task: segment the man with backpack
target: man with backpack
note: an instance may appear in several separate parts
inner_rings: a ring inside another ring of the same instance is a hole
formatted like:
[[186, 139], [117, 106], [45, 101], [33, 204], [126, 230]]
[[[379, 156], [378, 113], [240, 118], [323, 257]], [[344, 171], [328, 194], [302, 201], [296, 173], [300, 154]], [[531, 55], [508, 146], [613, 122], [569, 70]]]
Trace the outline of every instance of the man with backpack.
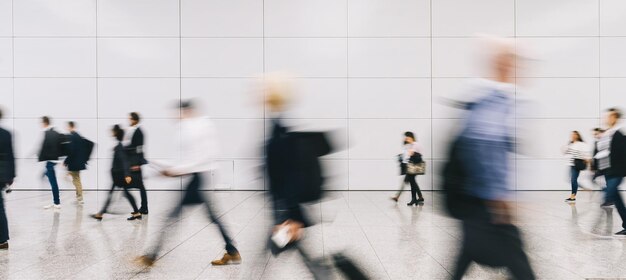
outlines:
[[509, 166], [510, 154], [515, 151], [516, 144], [514, 127], [515, 119], [515, 85], [512, 77], [515, 69], [516, 56], [513, 45], [502, 42], [492, 60], [494, 73], [492, 80], [484, 80], [479, 90], [484, 96], [471, 103], [467, 103], [465, 107], [468, 111], [464, 126], [451, 148], [448, 162], [444, 168], [443, 177], [443, 188], [446, 192], [446, 206], [451, 215], [461, 221], [463, 230], [462, 247], [457, 260], [453, 279], [462, 279], [469, 266], [474, 262], [487, 266], [508, 268], [514, 278], [521, 280], [534, 280], [535, 276], [524, 251], [520, 231], [513, 223], [509, 184], [512, 175]]
[[76, 194], [77, 204], [81, 205], [84, 204], [82, 186], [80, 175], [81, 171], [86, 169], [86, 162], [88, 158], [88, 153], [90, 154], [89, 146], [93, 147], [93, 145], [89, 145], [87, 140], [82, 137], [76, 130], [76, 124], [71, 120], [68, 124], [68, 130], [70, 134], [68, 138], [69, 141], [67, 145], [67, 156], [64, 162], [64, 166], [68, 169], [68, 172], [72, 178], [72, 182], [76, 189]]
[[42, 117], [42, 118], [42, 124], [44, 131], [44, 138], [38, 157], [38, 162], [45, 162], [46, 172], [45, 170], [45, 175], [48, 179], [50, 184], [53, 196], [53, 202], [54, 203], [43, 207], [46, 209], [54, 208], [61, 209], [58, 184], [55, 172], [55, 167], [61, 153], [63, 142], [63, 138], [61, 134], [54, 130], [54, 127], [51, 126], [51, 119], [47, 116]]

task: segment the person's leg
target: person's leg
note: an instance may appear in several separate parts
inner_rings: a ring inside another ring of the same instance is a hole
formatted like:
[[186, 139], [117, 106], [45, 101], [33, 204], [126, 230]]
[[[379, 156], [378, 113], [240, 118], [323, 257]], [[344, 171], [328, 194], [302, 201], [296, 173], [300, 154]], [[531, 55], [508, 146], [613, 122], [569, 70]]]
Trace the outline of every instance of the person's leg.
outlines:
[[399, 190], [398, 191], [394, 197], [396, 201], [398, 200], [405, 188], [406, 184], [406, 175], [405, 178], [402, 179]]
[[53, 203], [57, 205], [60, 204], [59, 190], [56, 176], [54, 168], [56, 164], [53, 162], [50, 161], [46, 162], [46, 175], [48, 178], [51, 188], [53, 195]]
[[131, 193], [129, 192], [127, 187], [122, 187], [124, 194], [127, 199], [131, 205], [133, 209], [133, 213], [138, 213], [139, 211], [135, 200]]
[[613, 193], [612, 201], [614, 201], [615, 205], [615, 206], [622, 221], [622, 227], [625, 231], [626, 229], [626, 207], [620, 193], [619, 194], [618, 188], [621, 183], [622, 183], [623, 179], [622, 177], [608, 177], [606, 178], [607, 182], [607, 187], [612, 186], [610, 187], [616, 191]]
[[[217, 226], [223, 238], [226, 245], [225, 246], [227, 253], [233, 255], [239, 253], [228, 233], [226, 229], [217, 216], [212, 208], [210, 201], [207, 196], [204, 196], [203, 199], [207, 209], [210, 220]], [[194, 187], [198, 188], [202, 186], [202, 177], [198, 174], [194, 174], [192, 180], [188, 189], [192, 189]]]
[[606, 196], [605, 203], [608, 203], [613, 204], [619, 194], [618, 189], [619, 184], [621, 184], [622, 177], [607, 176], [609, 175], [605, 176], [606, 184]]
[[571, 167], [570, 169], [571, 189], [571, 194], [570, 198], [575, 198], [579, 187], [578, 182], [578, 180], [580, 173], [581, 172], [574, 167]]
[[417, 181], [417, 176], [415, 175], [414, 174], [412, 179], [415, 185], [416, 190], [418, 198], [418, 200], [423, 200], [423, 196], [421, 190]]
[[146, 189], [144, 184], [142, 171], [140, 168], [140, 170], [136, 172], [134, 178], [139, 181], [137, 181], [137, 187], [139, 188], [141, 201], [140, 211], [143, 213], [144, 212], [148, 212], [148, 201]]
[[77, 201], [82, 202], [83, 200], [83, 195], [82, 184], [80, 176], [80, 171], [70, 171], [70, 175], [72, 176], [72, 182], [76, 189], [76, 195]]
[[145, 257], [149, 258], [153, 263], [155, 261], [162, 248], [163, 244], [167, 238], [168, 229], [167, 231], [166, 228], [171, 225], [173, 221], [177, 219], [180, 215], [184, 206], [182, 202], [177, 204], [177, 205], [167, 217], [167, 221], [159, 233], [157, 239], [155, 246], [151, 249]]
[[[417, 201], [417, 195], [418, 189], [417, 184], [415, 180], [415, 176], [417, 175], [407, 175], [407, 181], [409, 182], [411, 189], [412, 200], [410, 201], [414, 202]], [[420, 196], [421, 198], [421, 195]]]
[[510, 248], [503, 248], [503, 250], [511, 253], [507, 254], [508, 260], [507, 266], [514, 278], [518, 280], [534, 280], [535, 276], [527, 256], [523, 248], [523, 244], [519, 230], [515, 225], [503, 225], [498, 228], [502, 230], [502, 234], [512, 239], [506, 243]]
[[7, 242], [9, 239], [9, 233], [8, 222], [5, 209], [4, 202], [4, 198], [2, 193], [2, 189], [0, 186], [0, 244], [3, 243]]
[[455, 264], [454, 273], [452, 279], [455, 280], [461, 280], [472, 262], [471, 258], [464, 252], [462, 251], [458, 257], [456, 261], [456, 266]]
[[111, 188], [108, 193], [107, 199], [106, 199], [104, 204], [99, 214], [103, 214], [107, 212], [109, 206], [112, 199], [113, 193], [115, 189], [116, 185], [114, 184], [112, 184]]

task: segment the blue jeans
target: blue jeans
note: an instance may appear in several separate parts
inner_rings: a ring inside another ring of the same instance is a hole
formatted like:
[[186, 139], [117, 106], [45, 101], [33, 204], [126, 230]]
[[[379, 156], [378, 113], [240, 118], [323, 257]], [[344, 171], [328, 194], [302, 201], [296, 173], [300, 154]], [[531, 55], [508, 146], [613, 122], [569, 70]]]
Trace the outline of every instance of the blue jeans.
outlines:
[[54, 168], [56, 164], [56, 163], [49, 161], [47, 162], [46, 163], [46, 171], [45, 175], [48, 177], [49, 183], [50, 183], [53, 196], [53, 203], [58, 205], [59, 203], [60, 205], [59, 189], [55, 173], [55, 169]]
[[577, 170], [573, 165], [570, 169], [572, 170], [570, 171], [571, 177], [571, 193], [574, 195], [576, 195], [579, 187], [578, 183], [578, 179], [580, 174], [580, 170]]
[[618, 189], [619, 185], [623, 182], [623, 177], [619, 176], [605, 176], [607, 185], [606, 190], [606, 198], [607, 202], [613, 202], [619, 214], [622, 221], [622, 227], [626, 230], [626, 207]]

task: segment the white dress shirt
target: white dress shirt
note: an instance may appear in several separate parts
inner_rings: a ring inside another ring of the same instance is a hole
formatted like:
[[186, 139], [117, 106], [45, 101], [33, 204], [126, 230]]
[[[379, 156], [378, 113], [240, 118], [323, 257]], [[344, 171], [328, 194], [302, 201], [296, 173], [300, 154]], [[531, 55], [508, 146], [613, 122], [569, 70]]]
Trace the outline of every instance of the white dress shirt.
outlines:
[[183, 119], [180, 124], [181, 130], [181, 160], [178, 164], [168, 169], [173, 175], [181, 175], [193, 173], [199, 173], [209, 171], [214, 168], [212, 162], [218, 154], [218, 144], [216, 131], [210, 119], [206, 117], [192, 117], [194, 118]]

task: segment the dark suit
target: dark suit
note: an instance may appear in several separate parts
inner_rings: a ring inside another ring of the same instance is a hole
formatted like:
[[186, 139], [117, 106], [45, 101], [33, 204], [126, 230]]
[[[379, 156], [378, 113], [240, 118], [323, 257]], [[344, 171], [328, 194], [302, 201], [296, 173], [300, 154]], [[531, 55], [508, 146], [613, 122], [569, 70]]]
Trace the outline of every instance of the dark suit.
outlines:
[[147, 160], [145, 159], [143, 151], [144, 141], [144, 135], [140, 127], [137, 127], [133, 134], [129, 145], [125, 147], [129, 162], [131, 168], [136, 166], [140, 169], [136, 171], [131, 170], [131, 176], [133, 181], [130, 186], [131, 187], [139, 189], [141, 198], [141, 205], [140, 210], [143, 214], [148, 211], [148, 203], [147, 194], [143, 180], [141, 165], [147, 164]]
[[48, 128], [44, 133], [44, 140], [39, 155], [39, 161], [46, 161], [46, 170], [45, 174], [48, 178], [51, 188], [53, 195], [53, 203], [57, 205], [60, 204], [59, 190], [54, 167], [57, 164], [54, 161], [58, 160], [60, 152], [59, 147], [60, 139], [61, 135], [52, 128]]
[[116, 187], [120, 187], [124, 192], [124, 194], [133, 208], [133, 212], [137, 212], [139, 211], [133, 196], [129, 193], [127, 184], [124, 177], [128, 177], [131, 174], [129, 170], [130, 166], [126, 152], [122, 144], [118, 143], [114, 149], [114, 153], [112, 162], [111, 173], [113, 183], [106, 201], [100, 213], [102, 214], [107, 213], [108, 206], [109, 206], [112, 198], [112, 194]]
[[626, 177], [626, 137], [622, 132], [618, 130], [613, 135], [610, 146], [610, 167], [602, 171], [605, 176], [607, 186], [606, 187], [606, 202], [613, 202], [622, 220], [622, 227], [626, 230], [626, 207], [618, 189], [622, 182], [624, 177]]
[[85, 158], [86, 160], [85, 150], [85, 146], [82, 137], [76, 132], [72, 132], [69, 136], [68, 154], [64, 162], [67, 167], [69, 171], [80, 171], [86, 169], [86, 165]]
[[4, 129], [0, 128], [0, 243], [3, 243], [9, 240], [9, 234], [8, 223], [5, 210], [3, 194], [3, 190], [5, 186], [12, 184], [15, 177], [15, 160], [13, 150], [12, 137], [10, 132]]

